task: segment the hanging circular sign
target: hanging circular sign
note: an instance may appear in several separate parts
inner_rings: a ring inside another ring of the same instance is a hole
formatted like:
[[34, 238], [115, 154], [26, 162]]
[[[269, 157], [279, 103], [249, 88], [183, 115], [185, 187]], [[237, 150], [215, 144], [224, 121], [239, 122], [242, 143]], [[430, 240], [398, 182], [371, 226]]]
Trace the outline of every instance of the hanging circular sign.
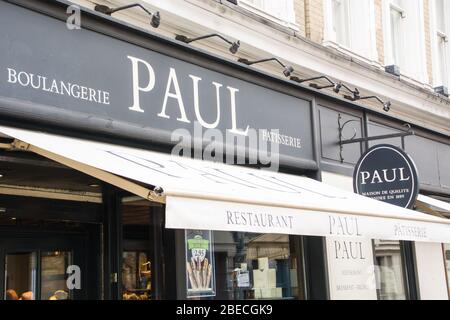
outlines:
[[381, 144], [373, 147], [366, 151], [361, 157], [355, 167], [353, 175], [353, 184], [355, 193], [405, 208], [413, 208], [419, 189], [418, 176], [415, 164], [411, 158], [404, 151], [397, 147], [386, 144]]

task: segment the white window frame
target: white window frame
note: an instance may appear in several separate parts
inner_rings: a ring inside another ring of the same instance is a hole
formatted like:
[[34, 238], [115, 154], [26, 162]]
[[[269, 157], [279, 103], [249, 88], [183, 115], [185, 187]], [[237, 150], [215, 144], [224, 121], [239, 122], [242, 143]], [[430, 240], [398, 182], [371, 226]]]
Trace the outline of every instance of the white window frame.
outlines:
[[[408, 11], [405, 9], [398, 6], [390, 0], [382, 0], [382, 16], [383, 24], [384, 46], [384, 62], [385, 66], [393, 65], [395, 64], [400, 66], [400, 72], [404, 79], [417, 84], [425, 85], [428, 83], [427, 64], [425, 41], [424, 18], [424, 4], [423, 0], [417, 0], [417, 5], [415, 8], [418, 14], [420, 22], [416, 24], [418, 28], [417, 38], [417, 46], [416, 50], [419, 52], [420, 58], [417, 62], [419, 68], [418, 75], [414, 76], [402, 68], [398, 61], [396, 61], [392, 53], [393, 49], [392, 46], [391, 27], [391, 9], [398, 11], [402, 19], [408, 19]], [[401, 40], [400, 45], [403, 51], [405, 51], [405, 43]], [[410, 1], [412, 0], [405, 0]]]
[[[437, 24], [437, 19], [435, 2], [434, 0], [430, 0], [430, 24], [432, 60], [433, 87], [444, 86], [448, 88], [450, 84], [450, 67], [449, 69], [450, 61], [450, 45], [449, 41], [450, 31], [450, 22], [446, 21], [446, 19], [450, 18], [450, 5], [447, 1], [443, 0], [444, 8], [444, 16], [445, 30], [439, 30]], [[439, 66], [439, 51], [438, 46], [443, 44], [444, 56], [444, 60], [443, 62], [444, 66]], [[439, 67], [444, 67], [444, 76], [442, 80], [439, 73]], [[442, 42], [440, 44], [437, 37], [440, 37]]]
[[[375, 7], [374, 0], [369, 0], [369, 36], [368, 34], [370, 46], [369, 56], [364, 56], [360, 53], [356, 52], [352, 49], [352, 39], [351, 34], [348, 35], [349, 43], [348, 47], [338, 42], [336, 33], [333, 28], [333, 1], [337, 0], [323, 0], [324, 8], [324, 36], [323, 45], [334, 48], [348, 55], [370, 64], [380, 67], [381, 66], [378, 60], [378, 56], [376, 40], [376, 30]], [[349, 14], [346, 18], [348, 22], [348, 31], [350, 32], [356, 26], [353, 26], [351, 18]]]
[[[281, 25], [299, 31], [299, 26], [296, 22], [295, 12], [294, 7], [294, 0], [286, 0], [287, 7], [284, 11], [284, 15], [280, 16], [275, 15], [270, 12], [267, 8], [267, 1], [277, 1], [274, 3], [283, 3], [278, 0], [238, 0], [238, 5], [243, 8], [260, 16], [266, 19], [277, 23]], [[257, 1], [261, 3], [259, 5], [255, 3]]]
[[[385, 54], [385, 59], [386, 65], [398, 65], [399, 63], [398, 58], [396, 59], [393, 46], [392, 35], [392, 29], [393, 27], [391, 23], [391, 15], [392, 11], [397, 12], [400, 18], [400, 25], [398, 26], [400, 34], [402, 31], [402, 20], [407, 18], [406, 9], [399, 6], [391, 1], [386, 1], [388, 2], [387, 7], [388, 7], [386, 12], [387, 32], [385, 36], [387, 40], [386, 46], [386, 50], [388, 50], [388, 54]], [[400, 39], [400, 42], [396, 44], [399, 51], [396, 55], [401, 55], [401, 52], [405, 50], [405, 45], [403, 39]]]
[[[351, 48], [352, 41], [350, 33], [351, 28], [351, 24], [349, 8], [350, 5], [348, 0], [331, 0], [331, 19], [330, 24], [331, 22], [332, 37], [334, 38], [335, 42], [342, 46], [342, 47], [346, 47]], [[344, 14], [346, 16], [342, 17], [343, 19], [345, 24], [346, 24], [345, 28], [347, 32], [347, 34], [343, 36], [345, 37], [348, 44], [343, 43], [338, 40], [338, 35], [334, 27], [335, 25], [333, 7], [335, 2], [342, 6], [346, 5], [345, 6], [344, 12], [339, 12]], [[343, 3], [346, 2], [346, 4]]]

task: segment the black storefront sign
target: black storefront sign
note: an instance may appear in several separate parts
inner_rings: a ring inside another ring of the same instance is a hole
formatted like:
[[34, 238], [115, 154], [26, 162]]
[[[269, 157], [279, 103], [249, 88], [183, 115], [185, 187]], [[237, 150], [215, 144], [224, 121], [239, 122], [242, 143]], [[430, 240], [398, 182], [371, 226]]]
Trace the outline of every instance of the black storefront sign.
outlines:
[[[234, 143], [240, 138], [244, 138], [246, 150], [258, 150], [249, 141], [253, 130], [262, 136], [265, 143], [273, 142], [279, 147], [280, 164], [316, 170], [317, 163], [314, 157], [311, 103], [304, 99], [209, 69], [207, 63], [192, 63], [84, 28], [71, 31], [63, 21], [0, 0], [0, 79], [0, 111], [4, 116], [10, 111], [21, 117], [32, 117], [40, 112], [42, 121], [63, 121], [67, 115], [80, 114], [82, 121], [77, 125], [82, 129], [96, 121], [104, 124], [102, 129], [125, 135], [121, 128], [129, 128], [152, 142], [164, 145], [175, 145], [179, 140], [171, 138], [174, 131], [191, 135], [195, 139], [203, 134], [194, 132], [196, 122], [201, 130], [214, 129], [222, 135], [225, 143]], [[31, 103], [24, 107], [20, 103], [10, 106], [14, 101]], [[225, 139], [227, 134], [237, 139], [231, 142]], [[171, 41], [171, 47], [180, 46]], [[89, 15], [83, 16], [82, 23]]]
[[413, 208], [419, 189], [418, 176], [416, 167], [412, 159], [402, 150], [397, 147], [386, 144], [381, 144], [368, 149], [361, 157], [355, 167], [353, 175], [353, 184], [355, 193], [359, 194], [405, 208]]

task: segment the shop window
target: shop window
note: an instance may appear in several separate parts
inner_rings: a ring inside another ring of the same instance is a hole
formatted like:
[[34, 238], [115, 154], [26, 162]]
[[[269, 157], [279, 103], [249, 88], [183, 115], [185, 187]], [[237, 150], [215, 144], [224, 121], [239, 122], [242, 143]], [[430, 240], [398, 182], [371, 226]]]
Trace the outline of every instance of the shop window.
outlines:
[[378, 240], [374, 240], [375, 261], [376, 267], [377, 293], [379, 300], [406, 300], [405, 281], [405, 274], [401, 250], [401, 246], [399, 241]]
[[269, 0], [239, 0], [238, 5], [267, 19], [272, 20], [280, 24], [296, 29], [298, 29], [295, 22], [294, 0], [279, 0], [275, 1]]
[[425, 42], [424, 21], [423, 4], [423, 0], [385, 0], [383, 3], [383, 29], [385, 49], [385, 65], [390, 66], [394, 65], [399, 67], [401, 74], [413, 80], [423, 82], [427, 82], [425, 50]]
[[324, 45], [331, 46], [344, 51], [349, 54], [356, 55], [360, 58], [372, 61], [377, 60], [375, 25], [374, 5], [373, 0], [324, 0], [325, 29], [324, 36]]
[[[63, 300], [74, 299], [71, 295], [74, 291], [67, 289], [67, 267], [72, 264], [72, 252], [50, 251], [36, 251], [27, 253], [17, 253], [7, 254], [5, 258], [5, 300]], [[40, 282], [38, 282], [37, 274], [40, 274]], [[40, 258], [40, 263], [38, 267], [37, 262]]]
[[150, 259], [152, 248], [150, 239], [151, 229], [150, 207], [147, 203], [131, 197], [123, 199], [122, 214], [123, 232], [122, 273], [121, 279], [122, 289], [122, 298], [125, 300], [150, 300], [152, 295], [152, 263]]
[[[298, 276], [297, 253], [292, 238], [287, 235], [262, 234], [214, 231], [212, 237], [213, 261], [209, 261], [213, 272], [214, 281], [213, 285], [207, 276], [208, 289], [211, 289], [208, 298], [225, 300], [260, 299], [297, 299], [302, 297]], [[202, 283], [192, 275], [191, 261], [187, 261], [188, 271], [186, 276], [188, 281], [188, 290], [193, 287], [192, 282]], [[195, 232], [187, 231], [188, 238], [192, 239]], [[186, 257], [193, 257], [189, 252]], [[188, 245], [185, 250], [190, 250]]]
[[15, 253], [7, 254], [5, 258], [5, 300], [35, 300], [36, 296], [37, 282], [37, 256], [35, 252], [29, 253]]
[[[162, 288], [156, 284], [163, 282], [158, 278], [162, 273], [162, 244], [159, 237], [162, 229], [162, 223], [160, 212], [152, 203], [146, 200], [132, 196], [127, 196], [122, 199], [122, 231], [123, 235], [122, 244], [122, 251], [121, 255], [122, 265], [120, 272], [120, 276], [123, 300], [153, 300], [162, 298]], [[164, 290], [168, 290], [168, 284]], [[170, 299], [174, 297], [166, 296]]]
[[444, 254], [446, 265], [447, 283], [449, 297], [450, 299], [450, 244], [444, 244]]
[[41, 263], [40, 267], [41, 271], [41, 283], [40, 296], [41, 300], [64, 300], [71, 299], [70, 294], [73, 290], [68, 290], [67, 285], [67, 275], [66, 271], [68, 266], [72, 264], [72, 252], [67, 252], [54, 251], [50, 252], [41, 252]]
[[149, 294], [151, 291], [151, 263], [149, 260], [146, 252], [134, 251], [123, 251], [122, 284], [124, 289], [123, 296], [124, 300], [149, 300], [150, 298]]
[[449, 75], [448, 71], [449, 55], [448, 46], [449, 24], [446, 20], [450, 15], [450, 7], [446, 0], [434, 0], [430, 2], [430, 13], [432, 41], [433, 63], [433, 82], [435, 87], [443, 86], [448, 87], [449, 83], [448, 79]]

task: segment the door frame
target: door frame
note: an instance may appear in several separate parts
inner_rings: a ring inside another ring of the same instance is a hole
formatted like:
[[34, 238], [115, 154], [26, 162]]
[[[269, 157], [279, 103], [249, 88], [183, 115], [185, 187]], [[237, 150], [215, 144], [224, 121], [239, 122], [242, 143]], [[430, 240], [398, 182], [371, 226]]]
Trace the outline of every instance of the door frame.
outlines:
[[89, 285], [87, 282], [89, 273], [87, 259], [87, 244], [88, 235], [80, 232], [67, 232], [43, 230], [19, 230], [9, 227], [0, 229], [0, 300], [4, 300], [5, 288], [6, 281], [5, 276], [5, 271], [6, 254], [10, 253], [33, 252], [37, 252], [37, 273], [35, 298], [40, 297], [41, 275], [41, 268], [40, 264], [41, 252], [48, 251], [72, 251], [73, 264], [78, 265], [81, 271], [81, 289], [74, 290], [73, 297], [74, 300], [86, 299]]

